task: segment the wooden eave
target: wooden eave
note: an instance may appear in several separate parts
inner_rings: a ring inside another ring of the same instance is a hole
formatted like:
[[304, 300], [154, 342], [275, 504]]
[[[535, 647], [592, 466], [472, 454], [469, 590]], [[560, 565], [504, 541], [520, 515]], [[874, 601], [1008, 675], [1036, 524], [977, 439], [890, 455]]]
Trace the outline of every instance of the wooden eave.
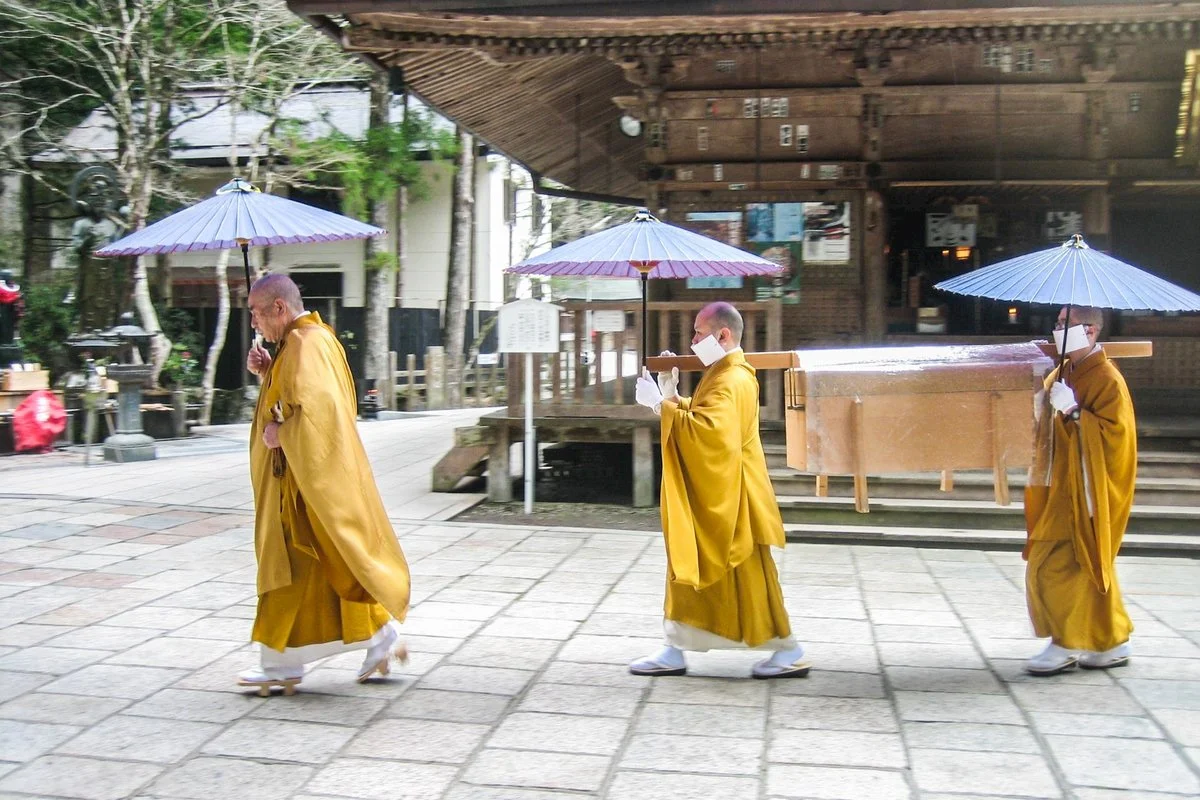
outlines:
[[[300, 13], [357, 13], [384, 10], [399, 10], [430, 15], [459, 14], [519, 17], [539, 16], [558, 17], [614, 17], [635, 16], [652, 17], [729, 15], [730, 0], [331, 0], [292, 0], [291, 5]], [[801, 0], [806, 13], [845, 13], [886, 14], [899, 12], [956, 10], [963, 8], [964, 0]], [[794, 14], [797, 10], [797, 0], [737, 0], [738, 15]], [[1131, 0], [1033, 0], [1027, 4], [1050, 8], [1117, 5], [1129, 5]], [[1015, 4], [1010, 0], [967, 0], [972, 8], [1012, 8]], [[1185, 4], [1197, 0], [1180, 0]]]
[[[613, 100], [637, 95], [642, 91], [636, 65], [646, 60], [769, 50], [810, 50], [816, 58], [831, 60], [872, 47], [898, 51], [927, 46], [1020, 42], [1083, 46], [1200, 42], [1200, 0], [1170, 3], [1123, 3], [1046, 0], [1037, 8], [988, 8], [785, 14], [769, 12], [786, 6], [771, 0], [746, 0], [747, 13], [737, 15], [705, 13], [731, 4], [696, 0], [697, 11], [686, 16], [636, 13], [648, 4], [628, 2], [452, 2], [437, 0], [289, 0], [289, 8], [340, 39], [342, 46], [385, 67], [402, 67], [406, 84], [422, 98], [534, 172], [582, 191], [642, 198], [648, 182], [664, 174], [651, 165], [645, 141], [620, 135], [617, 123], [622, 113]], [[522, 15], [519, 10], [553, 5], [558, 14]], [[609, 16], [578, 15], [590, 8], [624, 9]], [[877, 4], [932, 8], [932, 2]], [[839, 6], [871, 7], [869, 0]]]
[[330, 2], [291, 0], [288, 5], [299, 15], [341, 16], [352, 32], [370, 30], [384, 42], [428, 43], [442, 47], [499, 48], [520, 56], [574, 52], [606, 55], [646, 47], [683, 52], [696, 48], [752, 47], [779, 44], [838, 44], [861, 38], [919, 42], [1022, 41], [1090, 41], [1163, 36], [1188, 38], [1200, 25], [1200, 3], [1152, 3], [1053, 8], [1015, 8], [894, 12], [884, 15], [857, 13], [587, 17], [470, 15], [405, 13], [405, 2]]

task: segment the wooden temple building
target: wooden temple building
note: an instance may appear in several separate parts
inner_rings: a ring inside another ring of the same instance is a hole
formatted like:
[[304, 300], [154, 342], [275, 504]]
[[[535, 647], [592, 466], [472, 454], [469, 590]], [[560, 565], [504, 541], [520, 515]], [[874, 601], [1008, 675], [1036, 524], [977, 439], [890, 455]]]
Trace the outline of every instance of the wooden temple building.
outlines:
[[[1200, 288], [1200, 95], [1200, 1], [1102, 0], [738, 0], [288, 0], [291, 9], [382, 69], [398, 69], [409, 89], [545, 180], [577, 196], [646, 206], [667, 220], [693, 226], [787, 263], [788, 273], [774, 281], [736, 280], [713, 289], [702, 282], [652, 281], [652, 345], [684, 342], [673, 314], [690, 323], [687, 310], [719, 296], [751, 309], [763, 300], [759, 350], [881, 342], [1009, 341], [1047, 335], [1055, 311], [955, 298], [932, 290], [938, 280], [1012, 256], [1057, 244], [1078, 231], [1092, 245], [1192, 289]], [[1139, 403], [1168, 411], [1200, 388], [1200, 318], [1121, 314], [1109, 328], [1112, 335], [1155, 340], [1155, 358], [1126, 363]]]

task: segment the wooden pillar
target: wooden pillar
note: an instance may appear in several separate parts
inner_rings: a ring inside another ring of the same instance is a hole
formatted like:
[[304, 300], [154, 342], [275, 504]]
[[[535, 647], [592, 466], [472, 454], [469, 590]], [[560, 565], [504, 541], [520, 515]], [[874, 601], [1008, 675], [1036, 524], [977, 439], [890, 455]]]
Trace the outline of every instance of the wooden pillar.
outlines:
[[645, 426], [639, 426], [634, 429], [632, 442], [633, 494], [633, 506], [638, 508], [651, 507], [654, 503], [654, 466], [652, 432], [650, 428]]
[[1111, 206], [1109, 192], [1107, 187], [1100, 187], [1089, 191], [1084, 199], [1083, 210], [1083, 233], [1085, 241], [1094, 249], [1106, 251], [1111, 250]]
[[[783, 370], [766, 370], [765, 380], [767, 397], [767, 418], [773, 420], [780, 420], [784, 418], [783, 409]], [[782, 306], [780, 300], [773, 300], [768, 304], [766, 316], [765, 347], [766, 351], [777, 351], [783, 348], [782, 318]]]
[[512, 484], [510, 463], [511, 435], [508, 426], [501, 424], [496, 429], [496, 436], [490, 446], [488, 462], [488, 474], [487, 485], [489, 502], [503, 503], [512, 501]]
[[397, 409], [396, 388], [398, 365], [398, 355], [396, 351], [388, 351], [386, 378], [384, 384], [381, 388], [382, 392], [383, 406], [389, 410], [395, 411]]
[[862, 282], [863, 302], [863, 336], [866, 343], [880, 343], [886, 334], [887, 265], [886, 247], [887, 243], [887, 221], [885, 201], [881, 193], [875, 190], [865, 190], [863, 194]]
[[444, 347], [439, 346], [427, 348], [425, 362], [426, 406], [429, 410], [436, 410], [445, 408], [446, 400], [446, 360]]

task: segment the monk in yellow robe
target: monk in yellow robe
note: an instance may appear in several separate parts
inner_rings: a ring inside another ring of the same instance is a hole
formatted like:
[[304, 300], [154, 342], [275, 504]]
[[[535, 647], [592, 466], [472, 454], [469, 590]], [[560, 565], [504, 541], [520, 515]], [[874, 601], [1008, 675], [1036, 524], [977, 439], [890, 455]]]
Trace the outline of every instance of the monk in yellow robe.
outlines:
[[388, 672], [391, 656], [404, 657], [393, 621], [404, 621], [410, 597], [409, 569], [379, 494], [356, 427], [356, 395], [352, 376], [336, 334], [313, 312], [305, 312], [299, 290], [289, 277], [273, 274], [257, 280], [248, 296], [252, 324], [267, 340], [278, 344], [274, 358], [258, 343], [248, 353], [246, 369], [263, 378], [250, 436], [250, 465], [255, 498], [255, 541], [259, 600], [251, 638], [261, 646], [261, 666], [240, 674], [239, 683], [268, 691], [271, 685], [282, 685], [289, 694], [302, 677], [305, 663], [349, 650], [367, 649], [357, 680]]
[[660, 506], [668, 563], [664, 619], [665, 646], [658, 652], [629, 665], [632, 674], [653, 676], [686, 675], [685, 651], [752, 648], [775, 653], [754, 666], [754, 678], [803, 677], [811, 670], [802, 648], [793, 637], [771, 548], [785, 546], [783, 522], [768, 474], [759, 432], [759, 384], [740, 347], [744, 324], [738, 310], [726, 303], [712, 303], [701, 310], [695, 320], [692, 350], [707, 366], [692, 398], [677, 397], [678, 370], [660, 375], [658, 384], [646, 372], [638, 379], [637, 400], [661, 415], [662, 480]]
[[1039, 442], [1052, 441], [1050, 457], [1037, 459], [1026, 494], [1027, 542], [1024, 553], [1027, 563], [1027, 602], [1036, 636], [1052, 638], [1048, 647], [1025, 665], [1029, 673], [1045, 677], [1078, 667], [1104, 669], [1127, 664], [1131, 653], [1129, 637], [1133, 627], [1122, 602], [1115, 566], [1133, 501], [1137, 456], [1136, 429], [1132, 401], [1123, 377], [1096, 342], [1103, 325], [1103, 312], [1097, 309], [1072, 307], [1061, 311], [1054, 335], [1059, 348], [1068, 354], [1060, 376], [1058, 369], [1048, 376], [1039, 424]]

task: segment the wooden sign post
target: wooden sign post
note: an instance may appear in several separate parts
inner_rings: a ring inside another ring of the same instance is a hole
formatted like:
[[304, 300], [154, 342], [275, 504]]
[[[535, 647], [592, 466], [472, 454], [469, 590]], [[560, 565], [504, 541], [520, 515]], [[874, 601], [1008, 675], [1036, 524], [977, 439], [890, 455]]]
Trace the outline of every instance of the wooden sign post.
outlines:
[[[524, 483], [524, 511], [528, 516], [532, 512], [537, 466], [537, 454], [533, 415], [534, 396], [533, 353], [557, 353], [559, 349], [559, 319], [562, 307], [528, 298], [506, 304], [499, 309], [498, 320], [499, 353], [525, 353], [524, 378], [525, 413], [524, 457], [523, 461]], [[499, 480], [508, 480], [510, 476], [495, 476]]]

